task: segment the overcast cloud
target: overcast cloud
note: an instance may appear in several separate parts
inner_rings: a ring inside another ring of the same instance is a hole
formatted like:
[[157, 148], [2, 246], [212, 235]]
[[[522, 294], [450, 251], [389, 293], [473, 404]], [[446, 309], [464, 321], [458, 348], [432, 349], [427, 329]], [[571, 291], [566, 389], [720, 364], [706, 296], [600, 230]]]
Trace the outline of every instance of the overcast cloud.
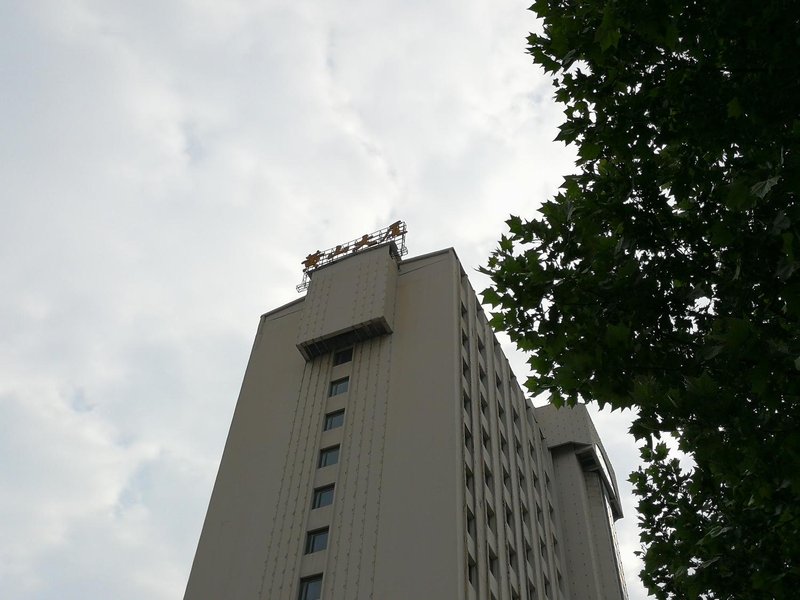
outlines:
[[[526, 34], [537, 25], [523, 2], [379, 0], [311, 2], [300, 0], [4, 0], [0, 7], [0, 597], [12, 599], [168, 599], [181, 598], [260, 313], [295, 298], [304, 255], [404, 219], [408, 224], [411, 256], [453, 245], [479, 291], [487, 283], [473, 271], [486, 261], [509, 213], [530, 215], [572, 168], [573, 152], [552, 141], [561, 118], [548, 81], [524, 54]], [[605, 414], [596, 418], [625, 493], [626, 518], [617, 525], [632, 600], [645, 598], [638, 580], [636, 517], [626, 478], [637, 458], [625, 416]], [[525, 374], [524, 361], [505, 345], [518, 374]]]

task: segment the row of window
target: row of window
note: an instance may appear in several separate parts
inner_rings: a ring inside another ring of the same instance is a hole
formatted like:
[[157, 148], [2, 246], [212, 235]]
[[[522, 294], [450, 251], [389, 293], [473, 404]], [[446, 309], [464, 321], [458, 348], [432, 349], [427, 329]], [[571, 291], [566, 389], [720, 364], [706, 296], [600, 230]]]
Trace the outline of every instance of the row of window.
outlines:
[[[321, 573], [300, 579], [299, 600], [321, 600], [323, 575]], [[304, 547], [304, 554], [313, 554], [327, 549], [330, 529], [329, 527], [307, 531]], [[312, 510], [319, 509], [333, 504], [335, 488], [335, 482], [314, 489], [312, 496]], [[317, 467], [322, 468], [335, 465], [339, 462], [340, 450], [340, 443], [320, 449], [317, 461]], [[345, 426], [345, 408], [340, 408], [326, 413], [323, 422], [323, 431], [330, 431]], [[349, 377], [343, 377], [330, 382], [328, 389], [328, 397], [333, 397], [347, 392], [349, 388]], [[333, 366], [343, 365], [353, 360], [353, 347], [334, 352], [332, 360]]]
[[[462, 301], [463, 328], [461, 332], [462, 344], [465, 351], [462, 367], [466, 388], [477, 393], [480, 399], [480, 411], [478, 421], [480, 433], [478, 443], [491, 455], [492, 446], [498, 442], [502, 458], [503, 489], [512, 492], [512, 483], [507, 464], [511, 464], [507, 439], [513, 434], [520, 494], [520, 525], [523, 530], [532, 530], [526, 497], [527, 484], [524, 466], [526, 462], [519, 436], [523, 429], [520, 420], [520, 412], [513, 401], [526, 402], [518, 395], [506, 396], [503, 379], [495, 369], [485, 367], [487, 358], [480, 334], [476, 335], [478, 354], [477, 366], [479, 387], [473, 391], [470, 361], [472, 357], [469, 334], [468, 311]], [[475, 499], [474, 479], [470, 457], [477, 462], [472, 433], [473, 406], [470, 396], [465, 389], [463, 396], [463, 407], [465, 412], [464, 445], [468, 453], [465, 468], [465, 486]], [[506, 500], [497, 499], [504, 509], [503, 518], [511, 535], [506, 544], [509, 574], [515, 580], [521, 568], [515, 538], [516, 533], [514, 512]], [[474, 552], [474, 544], [477, 540], [474, 509], [467, 506], [466, 519], [466, 529], [472, 541], [467, 556], [467, 579], [477, 592], [477, 568]], [[494, 481], [492, 470], [485, 460], [481, 460], [484, 487], [492, 492], [484, 506], [487, 530], [497, 536], [497, 521], [493, 504]], [[490, 422], [489, 405], [485, 397], [487, 376], [486, 370], [493, 371], [497, 400], [497, 424], [499, 437], [494, 441], [482, 418]], [[500, 577], [497, 554], [487, 542], [485, 553], [488, 571], [496, 580]], [[529, 441], [529, 453], [533, 489], [538, 491], [539, 483], [535, 468], [539, 461], [532, 441]], [[541, 537], [544, 523], [539, 502], [534, 500], [536, 506], [541, 556], [547, 561], [547, 548]], [[519, 541], [519, 550], [524, 552], [524, 560], [531, 569], [534, 562], [531, 545], [526, 537]], [[530, 409], [524, 412], [532, 433], [538, 431]], [[529, 598], [535, 598], [536, 590], [529, 574], [527, 594]], [[550, 596], [549, 578], [542, 572], [546, 598]], [[510, 411], [511, 419], [506, 423], [506, 406]], [[512, 598], [519, 600], [519, 595], [512, 589]], [[478, 314], [478, 327], [485, 326]], [[495, 597], [489, 589], [490, 598]], [[554, 552], [557, 543], [554, 538]], [[503, 360], [495, 355], [497, 361]]]

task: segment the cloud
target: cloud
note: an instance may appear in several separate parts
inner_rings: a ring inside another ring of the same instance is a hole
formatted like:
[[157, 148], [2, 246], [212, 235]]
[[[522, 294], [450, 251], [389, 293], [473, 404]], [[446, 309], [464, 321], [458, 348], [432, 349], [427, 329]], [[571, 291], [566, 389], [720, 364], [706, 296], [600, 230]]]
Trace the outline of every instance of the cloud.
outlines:
[[183, 591], [259, 314], [294, 298], [303, 256], [403, 218], [408, 222], [411, 255], [454, 245], [478, 291], [486, 282], [472, 270], [485, 262], [510, 212], [529, 215], [571, 169], [572, 152], [551, 144], [560, 116], [547, 81], [529, 63], [523, 40], [535, 24], [522, 5], [490, 5], [480, 2], [340, 2], [213, 0], [43, 0], [0, 5], [0, 166], [3, 194], [0, 200], [0, 428], [0, 596], [12, 598], [175, 598]]

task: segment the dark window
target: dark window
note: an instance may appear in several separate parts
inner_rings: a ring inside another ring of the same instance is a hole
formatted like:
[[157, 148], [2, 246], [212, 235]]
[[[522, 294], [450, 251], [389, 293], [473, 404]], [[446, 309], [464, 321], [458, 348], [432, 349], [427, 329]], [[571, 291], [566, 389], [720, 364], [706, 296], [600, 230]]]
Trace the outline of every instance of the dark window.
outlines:
[[320, 600], [322, 588], [322, 574], [301, 579], [300, 588], [299, 600]]
[[305, 553], [309, 554], [320, 551], [325, 550], [327, 546], [328, 536], [328, 528], [325, 528], [309, 532], [306, 540]]
[[344, 415], [345, 411], [346, 410], [342, 409], [326, 414], [325, 418], [324, 429], [325, 431], [340, 427], [343, 425], [344, 419]]
[[467, 523], [467, 530], [474, 540], [476, 539], [475, 520], [474, 516], [471, 510], [467, 508], [467, 515], [466, 519]]
[[314, 491], [312, 506], [313, 509], [324, 507], [333, 503], [334, 493], [334, 485], [329, 485], [324, 487], [316, 488]]
[[469, 413], [471, 412], [471, 400], [469, 396], [465, 393], [463, 393], [463, 405], [465, 410]]
[[487, 503], [486, 508], [487, 520], [487, 524], [489, 528], [492, 532], [496, 532], [496, 520], [494, 511]]
[[339, 445], [325, 448], [320, 451], [318, 466], [320, 468], [337, 464], [339, 456]]
[[338, 351], [334, 354], [333, 363], [334, 366], [340, 365], [351, 361], [353, 354], [353, 348], [352, 347], [344, 349]]
[[345, 377], [334, 381], [330, 384], [329, 396], [333, 396], [345, 393], [348, 391], [349, 383], [349, 377]]
[[498, 560], [496, 554], [489, 548], [488, 559], [488, 563], [489, 570], [496, 578], [497, 574]]
[[468, 578], [471, 585], [476, 586], [477, 580], [477, 567], [475, 562], [470, 555], [468, 559]]
[[467, 489], [470, 493], [474, 494], [474, 484], [473, 480], [474, 480], [472, 471], [467, 465], [465, 468], [465, 484]]
[[472, 436], [465, 424], [464, 431], [464, 442], [466, 447], [468, 451], [473, 452], [473, 445]]

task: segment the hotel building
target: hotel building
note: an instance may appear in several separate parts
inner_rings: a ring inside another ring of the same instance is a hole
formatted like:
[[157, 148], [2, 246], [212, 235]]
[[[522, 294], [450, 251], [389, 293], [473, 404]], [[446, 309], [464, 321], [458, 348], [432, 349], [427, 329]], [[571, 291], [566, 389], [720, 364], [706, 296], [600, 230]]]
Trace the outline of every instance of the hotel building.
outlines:
[[395, 240], [334, 254], [326, 264], [313, 265], [306, 295], [261, 317], [186, 590], [185, 600], [566, 600], [613, 600], [626, 598], [614, 536], [614, 521], [622, 516], [614, 473], [585, 409], [534, 408], [522, 392], [452, 248], [404, 260]]

